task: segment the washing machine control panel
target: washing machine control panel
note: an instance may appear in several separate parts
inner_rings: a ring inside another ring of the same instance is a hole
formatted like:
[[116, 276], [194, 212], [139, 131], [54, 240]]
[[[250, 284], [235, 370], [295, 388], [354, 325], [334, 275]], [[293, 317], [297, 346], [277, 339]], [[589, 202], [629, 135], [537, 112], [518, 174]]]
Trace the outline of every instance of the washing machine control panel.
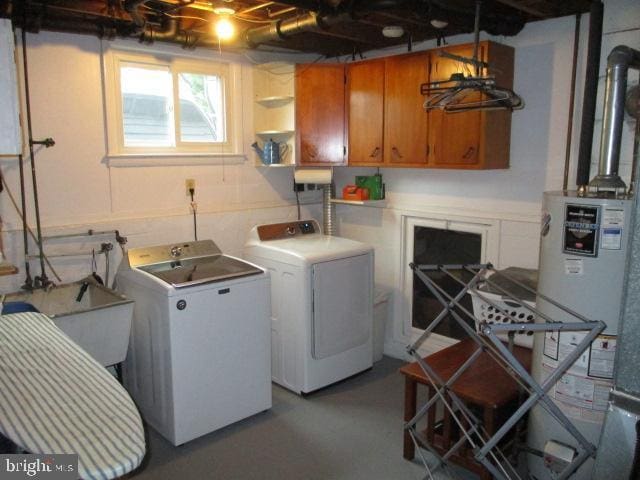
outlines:
[[181, 260], [219, 254], [222, 252], [212, 240], [204, 240], [200, 241], [196, 241], [165, 245], [141, 248], [135, 248], [128, 251], [129, 264], [133, 267], [137, 267], [175, 260]]
[[315, 220], [303, 220], [301, 221], [287, 222], [278, 224], [262, 225], [257, 227], [258, 234], [261, 241], [275, 240], [293, 237], [303, 235], [308, 235], [316, 233], [321, 233], [319, 226]]

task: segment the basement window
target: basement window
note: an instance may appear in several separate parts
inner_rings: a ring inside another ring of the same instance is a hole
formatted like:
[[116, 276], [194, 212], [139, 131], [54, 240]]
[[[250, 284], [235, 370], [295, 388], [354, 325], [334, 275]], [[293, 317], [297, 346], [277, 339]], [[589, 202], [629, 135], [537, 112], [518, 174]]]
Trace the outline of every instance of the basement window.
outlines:
[[239, 78], [239, 67], [230, 64], [193, 59], [151, 56], [128, 52], [110, 51], [105, 56], [105, 91], [109, 156], [158, 156], [227, 155], [240, 153], [239, 127], [234, 116], [234, 95], [239, 95], [239, 88], [234, 88]]

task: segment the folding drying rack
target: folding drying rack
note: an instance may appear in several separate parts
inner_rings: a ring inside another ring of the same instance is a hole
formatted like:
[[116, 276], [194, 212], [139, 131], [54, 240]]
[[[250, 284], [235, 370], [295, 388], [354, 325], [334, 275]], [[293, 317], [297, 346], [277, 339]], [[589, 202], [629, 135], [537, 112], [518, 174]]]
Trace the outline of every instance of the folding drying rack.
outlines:
[[[449, 458], [467, 442], [473, 450], [475, 459], [485, 467], [496, 479], [505, 480], [521, 479], [516, 467], [497, 445], [512, 428], [522, 422], [525, 415], [537, 404], [548, 412], [578, 443], [578, 453], [571, 462], [556, 478], [560, 480], [568, 478], [591, 456], [595, 455], [596, 447], [583, 436], [547, 393], [573, 364], [589, 347], [591, 343], [605, 328], [605, 322], [591, 320], [539, 293], [509, 275], [495, 270], [491, 264], [459, 265], [416, 265], [412, 263], [410, 267], [427, 288], [442, 305], [443, 309], [418, 339], [407, 347], [407, 351], [418, 363], [435, 392], [430, 398], [405, 425], [427, 472], [427, 478], [433, 479], [433, 473], [442, 467], [452, 467]], [[528, 397], [493, 435], [489, 435], [478, 418], [452, 390], [451, 386], [478, 358], [482, 352], [488, 353], [518, 384], [522, 394]], [[518, 332], [556, 332], [561, 331], [584, 331], [587, 335], [542, 383], [536, 381], [517, 359], [512, 352], [514, 334]], [[477, 348], [448, 380], [444, 381], [418, 352], [419, 348], [447, 315], [451, 316], [476, 344]], [[470, 290], [500, 314], [509, 317], [505, 307], [496, 303], [493, 299], [476, 289], [480, 282], [484, 282], [510, 300], [537, 316], [539, 323], [489, 323], [479, 320], [460, 302]], [[460, 438], [443, 456], [430, 446], [426, 438], [417, 428], [418, 423], [439, 398], [463, 434]], [[492, 278], [501, 278], [558, 308], [576, 321], [567, 322], [557, 321], [516, 297]], [[460, 285], [461, 289], [454, 297], [437, 284], [426, 272], [440, 272]], [[436, 465], [429, 465], [420, 448], [428, 449], [436, 458]], [[471, 280], [466, 282], [454, 274], [452, 270], [465, 271], [472, 275]], [[479, 331], [474, 330], [458, 312], [476, 322]], [[497, 335], [507, 333], [509, 341], [506, 346]]]

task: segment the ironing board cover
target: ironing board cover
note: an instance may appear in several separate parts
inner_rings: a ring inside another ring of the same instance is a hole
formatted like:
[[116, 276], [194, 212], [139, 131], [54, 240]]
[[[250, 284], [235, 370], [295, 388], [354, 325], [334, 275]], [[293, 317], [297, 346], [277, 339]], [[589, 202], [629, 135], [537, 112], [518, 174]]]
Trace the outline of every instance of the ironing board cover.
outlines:
[[18, 313], [0, 316], [0, 433], [25, 450], [31, 453], [77, 453], [79, 457], [78, 472], [82, 479], [113, 479], [133, 470], [141, 463], [145, 453], [144, 433], [140, 416], [132, 400], [116, 379], [57, 328], [50, 318], [41, 313]]

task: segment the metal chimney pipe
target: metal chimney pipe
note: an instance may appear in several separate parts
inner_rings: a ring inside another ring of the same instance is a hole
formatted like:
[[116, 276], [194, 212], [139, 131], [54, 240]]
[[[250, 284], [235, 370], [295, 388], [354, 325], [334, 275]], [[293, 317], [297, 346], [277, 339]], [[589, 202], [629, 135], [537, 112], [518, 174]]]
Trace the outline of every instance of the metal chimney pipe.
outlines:
[[628, 68], [640, 69], [640, 52], [626, 46], [617, 46], [611, 52], [608, 57], [605, 91], [603, 125], [601, 139], [599, 167], [598, 175], [590, 182], [589, 186], [599, 189], [626, 189], [626, 185], [618, 175], [619, 160], [624, 116], [627, 85]]

